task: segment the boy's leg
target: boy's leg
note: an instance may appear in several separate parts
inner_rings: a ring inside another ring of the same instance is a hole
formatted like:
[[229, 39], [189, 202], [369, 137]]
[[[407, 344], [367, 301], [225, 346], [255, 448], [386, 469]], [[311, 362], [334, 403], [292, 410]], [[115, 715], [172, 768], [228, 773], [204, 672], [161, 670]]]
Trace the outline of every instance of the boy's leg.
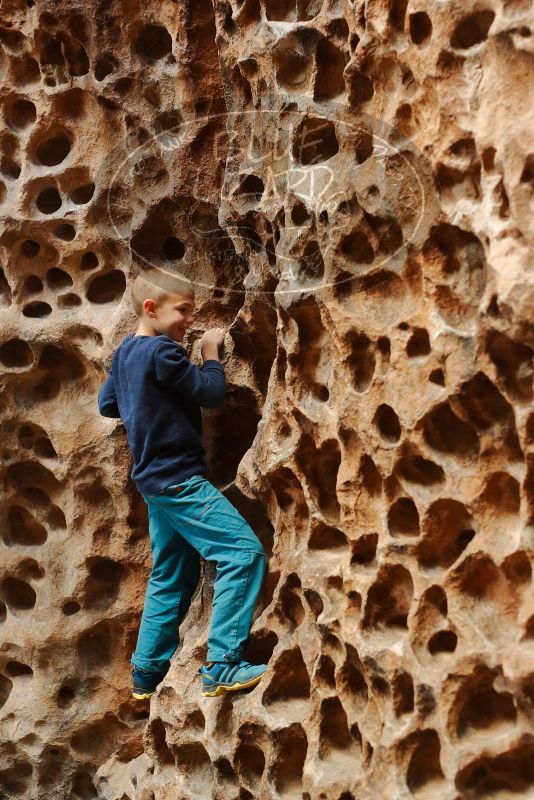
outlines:
[[188, 609], [200, 575], [200, 561], [198, 553], [176, 530], [167, 517], [151, 501], [149, 496], [142, 495], [148, 507], [150, 541], [152, 553], [152, 569], [146, 590], [143, 610], [136, 648], [131, 657], [131, 664], [142, 669], [166, 674], [170, 664], [170, 660], [179, 643], [179, 626]]
[[179, 529], [184, 539], [207, 560], [217, 562], [212, 615], [208, 641], [207, 661], [239, 661], [242, 657], [251, 626], [254, 609], [263, 580], [266, 568], [265, 554], [261, 543], [246, 521], [225, 496], [205, 478], [197, 476], [182, 487], [171, 487], [166, 492], [155, 495], [149, 495], [149, 499], [160, 509], [162, 514], [175, 529]]

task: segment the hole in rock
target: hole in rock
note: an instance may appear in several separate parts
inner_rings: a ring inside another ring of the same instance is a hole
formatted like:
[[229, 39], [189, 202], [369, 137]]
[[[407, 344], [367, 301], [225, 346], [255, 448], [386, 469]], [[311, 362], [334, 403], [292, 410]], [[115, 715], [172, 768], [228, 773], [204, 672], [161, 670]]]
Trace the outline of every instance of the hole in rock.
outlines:
[[445, 478], [445, 474], [443, 470], [440, 466], [418, 454], [412, 445], [405, 443], [401, 448], [401, 455], [397, 463], [396, 468], [400, 476], [409, 482], [425, 486], [432, 486], [444, 482]]
[[117, 632], [117, 625], [109, 620], [101, 620], [86, 631], [82, 633], [78, 639], [77, 646], [77, 651], [81, 660], [89, 668], [103, 666], [109, 664], [112, 658], [113, 648]]
[[341, 239], [341, 252], [349, 258], [352, 262], [357, 263], [370, 264], [374, 258], [374, 251], [365, 232], [357, 229]]
[[251, 743], [241, 742], [236, 749], [234, 757], [234, 764], [240, 776], [252, 790], [258, 791], [265, 767], [265, 756], [262, 750], [258, 747]]
[[247, 197], [250, 202], [255, 203], [261, 200], [264, 190], [264, 184], [260, 177], [253, 174], [249, 174], [241, 177], [239, 187], [237, 191], [239, 195]]
[[308, 547], [313, 550], [320, 550], [342, 548], [347, 547], [347, 537], [343, 532], [337, 529], [320, 522], [314, 524], [308, 543]]
[[331, 754], [332, 750], [344, 750], [350, 748], [353, 744], [353, 740], [349, 730], [346, 713], [338, 697], [325, 698], [321, 703], [320, 710], [321, 720], [319, 734], [319, 757], [322, 759], [326, 758]]
[[101, 758], [116, 742], [121, 740], [128, 728], [125, 724], [120, 722], [116, 716], [110, 712], [106, 712], [103, 718], [97, 720], [89, 723], [77, 730], [70, 740], [71, 747], [79, 754], [85, 754], [91, 758]]
[[401, 535], [416, 536], [420, 534], [419, 515], [418, 510], [413, 500], [407, 497], [402, 497], [395, 501], [389, 510], [388, 515], [388, 526], [391, 536]]
[[63, 307], [76, 307], [81, 305], [82, 301], [80, 297], [74, 293], [67, 293], [58, 297], [58, 306]]
[[519, 551], [510, 555], [503, 561], [502, 566], [503, 571], [511, 585], [517, 589], [528, 586], [532, 579], [532, 569], [529, 557], [525, 551]]
[[71, 144], [69, 138], [63, 133], [59, 133], [43, 141], [37, 146], [36, 153], [37, 159], [42, 165], [51, 166], [55, 166], [61, 163], [67, 156], [71, 149]]
[[109, 75], [113, 73], [118, 68], [118, 62], [111, 54], [105, 54], [97, 60], [95, 67], [95, 72], [94, 72], [96, 80], [100, 82], [104, 80]]
[[357, 563], [358, 564], [365, 565], [369, 564], [375, 559], [378, 541], [378, 534], [374, 533], [361, 536], [353, 542], [352, 549], [351, 564]]
[[157, 756], [158, 763], [161, 767], [175, 765], [175, 760], [173, 754], [167, 743], [166, 732], [165, 726], [163, 722], [160, 718], [156, 717], [149, 722], [147, 726], [147, 736]]
[[33, 671], [31, 667], [21, 662], [15, 661], [10, 661], [5, 665], [5, 670], [9, 676], [14, 677], [33, 676]]
[[295, 573], [291, 573], [287, 578], [285, 583], [280, 592], [279, 599], [280, 605], [276, 612], [282, 621], [289, 621], [294, 628], [301, 624], [304, 618], [304, 609], [300, 597], [293, 589], [298, 589], [300, 586], [300, 581]]
[[315, 676], [316, 680], [325, 685], [335, 689], [336, 685], [335, 678], [335, 664], [331, 657], [324, 654], [321, 655], [317, 666], [315, 670]]
[[61, 291], [73, 285], [73, 281], [70, 275], [61, 269], [53, 266], [46, 274], [46, 278], [45, 279], [48, 287], [54, 291]]
[[268, 706], [278, 702], [285, 704], [295, 700], [301, 700], [308, 699], [310, 695], [310, 679], [299, 647], [286, 651], [279, 656], [273, 667], [271, 682], [263, 693], [262, 700], [263, 705]]
[[430, 447], [441, 452], [449, 453], [457, 457], [471, 457], [477, 454], [480, 446], [477, 432], [469, 423], [459, 418], [452, 410], [448, 403], [441, 403], [426, 414], [421, 421], [425, 440]]
[[512, 694], [508, 692], [497, 692], [493, 686], [497, 674], [485, 667], [479, 666], [472, 677], [468, 678], [460, 690], [456, 702], [458, 707], [456, 728], [457, 736], [462, 737], [475, 731], [484, 731], [515, 722], [517, 716], [517, 712]]
[[[250, 447], [256, 435], [258, 426], [261, 416], [256, 407], [256, 401], [250, 388], [234, 386], [231, 396], [227, 390], [224, 406], [224, 411], [218, 415], [213, 425], [211, 437], [211, 445], [208, 451], [211, 464], [212, 476], [216, 483], [224, 484], [233, 481], [236, 475], [238, 466], [243, 457]], [[240, 436], [236, 437], [231, 433], [239, 428]]]
[[124, 272], [117, 269], [98, 275], [94, 276], [91, 280], [87, 289], [87, 299], [91, 302], [99, 304], [120, 301], [125, 290], [126, 286], [126, 280]]
[[36, 202], [36, 206], [41, 213], [49, 215], [54, 213], [61, 207], [62, 203], [61, 197], [56, 187], [49, 187], [42, 190], [37, 197]]
[[34, 294], [39, 292], [43, 290], [43, 284], [39, 277], [35, 275], [31, 275], [26, 278], [24, 285], [24, 291], [29, 294]]
[[48, 315], [52, 313], [52, 307], [45, 303], [39, 300], [35, 300], [31, 303], [27, 303], [22, 310], [23, 315], [26, 317], [33, 317], [37, 318], [42, 317], [48, 317]]
[[66, 685], [61, 687], [58, 691], [56, 698], [57, 705], [61, 708], [69, 708], [74, 701], [75, 697], [75, 691], [69, 686]]
[[161, 59], [172, 52], [172, 38], [168, 30], [162, 26], [153, 24], [149, 24], [142, 27], [135, 42], [135, 51], [142, 56], [151, 59]]
[[376, 361], [374, 353], [371, 347], [371, 341], [367, 336], [351, 331], [346, 338], [347, 343], [350, 349], [346, 362], [353, 375], [353, 383], [356, 390], [361, 393], [365, 391], [370, 385], [372, 381], [376, 365]]
[[414, 687], [413, 680], [410, 674], [406, 672], [401, 672], [393, 679], [393, 704], [396, 717], [413, 712], [414, 708]]
[[515, 399], [528, 401], [532, 400], [532, 359], [533, 353], [532, 349], [521, 342], [515, 342], [502, 332], [496, 331], [489, 331], [486, 340], [486, 347], [491, 359], [496, 366], [504, 381], [507, 390]]
[[308, 21], [312, 19], [316, 16], [317, 12], [313, 5], [307, 2], [296, 2], [296, 0], [264, 0], [265, 11], [267, 20], [292, 22], [295, 21]]
[[22, 98], [18, 98], [9, 105], [7, 112], [7, 120], [10, 127], [16, 130], [22, 130], [35, 122], [36, 118], [36, 107], [33, 102]]
[[91, 182], [90, 183], [80, 186], [76, 188], [69, 193], [69, 197], [74, 204], [79, 205], [85, 204], [89, 203], [93, 196], [95, 191], [95, 184]]
[[478, 798], [491, 796], [502, 797], [526, 798], [530, 788], [534, 785], [534, 745], [527, 741], [497, 755], [483, 755], [476, 758], [460, 770], [456, 775], [455, 784], [465, 800], [477, 800]]
[[432, 635], [428, 643], [428, 651], [433, 655], [440, 653], [451, 653], [455, 651], [457, 646], [457, 636], [453, 631], [447, 630], [441, 630]]
[[417, 45], [421, 44], [431, 36], [432, 30], [432, 25], [431, 20], [427, 14], [423, 11], [410, 14], [409, 19], [409, 28], [411, 41]]
[[486, 430], [497, 422], [513, 415], [512, 407], [485, 374], [479, 372], [471, 379], [461, 385], [461, 393], [458, 398], [472, 424], [479, 430]]
[[440, 762], [440, 740], [435, 730], [425, 730], [412, 735], [409, 740], [413, 749], [408, 766], [406, 776], [406, 782], [411, 792], [416, 794], [429, 785], [441, 783], [444, 777]]
[[383, 482], [382, 477], [372, 458], [367, 455], [361, 457], [360, 463], [358, 477], [363, 487], [371, 497], [376, 497], [381, 495]]
[[63, 241], [71, 241], [75, 238], [76, 234], [76, 230], [74, 226], [68, 223], [64, 223], [56, 227], [54, 231], [55, 236]]
[[181, 114], [178, 109], [173, 109], [161, 113], [156, 117], [155, 126], [157, 132], [161, 133], [165, 131], [177, 133], [183, 124], [183, 119]]
[[359, 712], [363, 711], [367, 703], [369, 694], [368, 687], [361, 668], [361, 664], [355, 650], [352, 646], [347, 645], [347, 656], [345, 661], [339, 672], [338, 679], [339, 688], [344, 691], [350, 702]]
[[413, 594], [413, 582], [410, 574], [406, 568], [399, 564], [382, 566], [375, 582], [368, 592], [362, 628], [386, 628], [390, 627], [407, 628], [407, 620], [411, 605]]
[[263, 663], [267, 664], [270, 660], [273, 652], [278, 642], [278, 636], [272, 631], [261, 630], [252, 632], [249, 637], [246, 647], [246, 653], [245, 658], [253, 663]]
[[277, 756], [271, 769], [272, 778], [277, 791], [284, 797], [295, 797], [301, 791], [304, 766], [306, 758], [308, 743], [305, 731], [300, 723], [296, 722], [286, 728], [273, 733], [274, 746]]
[[74, 352], [58, 347], [54, 345], [48, 344], [43, 349], [39, 358], [38, 367], [44, 370], [48, 370], [54, 372], [61, 380], [69, 382], [74, 381], [83, 377], [86, 371], [83, 363]]
[[24, 581], [13, 577], [6, 577], [2, 583], [2, 591], [3, 597], [10, 611], [25, 610], [31, 609], [35, 606], [36, 600], [36, 594], [31, 585]]
[[304, 204], [298, 201], [293, 207], [291, 213], [291, 219], [293, 223], [297, 226], [301, 226], [310, 220], [311, 216], [308, 210]]
[[272, 50], [272, 57], [276, 72], [276, 80], [279, 86], [289, 92], [303, 91], [307, 86], [313, 67], [313, 50], [319, 34], [314, 29], [298, 28], [293, 32], [289, 33], [278, 40]]
[[445, 386], [445, 376], [443, 370], [439, 368], [432, 370], [429, 376], [429, 381], [441, 386]]
[[423, 328], [415, 328], [413, 333], [407, 345], [406, 352], [409, 357], [415, 357], [428, 355], [431, 351], [429, 336], [427, 330]]
[[68, 601], [63, 604], [62, 610], [65, 615], [70, 616], [74, 614], [79, 612], [82, 606], [76, 601]]
[[13, 682], [5, 676], [0, 674], [0, 709], [4, 706], [8, 699], [11, 692], [13, 686]]
[[25, 341], [17, 338], [6, 340], [0, 347], [0, 361], [5, 367], [23, 368], [29, 366], [33, 361], [33, 354], [31, 348]]
[[387, 442], [394, 443], [398, 441], [401, 435], [401, 428], [399, 420], [393, 408], [386, 404], [382, 404], [377, 409], [373, 418], [373, 422], [378, 429], [382, 438]]
[[20, 506], [11, 506], [8, 513], [6, 529], [4, 531], [3, 538], [5, 545], [40, 546], [46, 542], [48, 535], [46, 530], [33, 516], [28, 510]]
[[463, 49], [469, 48], [483, 41], [487, 38], [489, 29], [495, 17], [495, 12], [489, 9], [485, 9], [476, 12], [467, 16], [456, 25], [450, 37], [450, 43], [452, 47]]
[[323, 610], [324, 606], [323, 600], [317, 592], [312, 589], [304, 589], [304, 595], [310, 608], [316, 619], [319, 617]]
[[203, 745], [199, 742], [192, 742], [179, 745], [174, 745], [172, 749], [173, 751], [176, 768], [180, 774], [185, 774], [192, 781], [206, 788], [211, 784], [213, 768], [210, 757]]
[[[299, 261], [299, 268], [297, 280], [302, 283], [320, 281], [324, 276], [324, 261], [321, 251], [317, 242], [313, 240], [306, 242], [303, 255]], [[328, 391], [325, 387], [321, 387], [326, 390], [328, 396]]]
[[38, 242], [31, 240], [25, 240], [21, 245], [19, 253], [26, 258], [34, 258], [38, 254], [40, 250], [40, 246]]
[[173, 236], [169, 236], [164, 242], [162, 248], [162, 257], [168, 260], [179, 260], [183, 258], [185, 254], [185, 245], [181, 240]]
[[332, 99], [342, 94], [345, 90], [345, 86], [343, 74], [346, 62], [346, 58], [341, 50], [326, 38], [321, 38], [316, 48], [316, 73], [314, 89], [314, 100], [319, 101]]
[[89, 251], [84, 253], [81, 259], [80, 266], [82, 270], [88, 270], [96, 268], [99, 264], [99, 260], [94, 252]]
[[460, 556], [475, 535], [470, 514], [461, 502], [448, 498], [440, 498], [431, 504], [426, 512], [423, 524], [423, 537], [417, 548], [417, 557], [420, 565], [427, 569], [432, 569], [438, 567], [445, 569], [451, 566]]
[[121, 582], [125, 574], [125, 569], [122, 564], [107, 558], [90, 557], [87, 561], [87, 566], [89, 569], [89, 575], [85, 583], [83, 600], [86, 607], [105, 607], [111, 603], [117, 596], [119, 591]]
[[357, 163], [360, 164], [366, 161], [372, 154], [374, 145], [373, 140], [373, 135], [369, 131], [363, 130], [358, 130], [355, 134], [355, 154]]
[[327, 519], [335, 521], [339, 520], [340, 514], [340, 508], [336, 493], [337, 475], [341, 460], [339, 445], [336, 439], [325, 440], [318, 449], [313, 439], [309, 434], [303, 433], [295, 453], [296, 459], [308, 481], [310, 491], [313, 495], [319, 509]]
[[357, 69], [352, 69], [350, 73], [349, 82], [349, 102], [352, 107], [354, 107], [371, 100], [374, 94], [374, 88], [372, 80], [364, 73]]
[[323, 162], [334, 156], [339, 151], [339, 145], [336, 135], [334, 124], [330, 120], [312, 117], [306, 117], [299, 125], [295, 132], [292, 151], [295, 161], [302, 165], [309, 165]]

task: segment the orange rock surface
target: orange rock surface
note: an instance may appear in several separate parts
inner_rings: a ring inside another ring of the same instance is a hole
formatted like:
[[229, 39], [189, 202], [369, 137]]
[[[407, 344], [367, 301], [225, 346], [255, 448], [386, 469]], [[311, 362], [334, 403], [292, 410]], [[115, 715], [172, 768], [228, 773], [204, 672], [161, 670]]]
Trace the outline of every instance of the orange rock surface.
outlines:
[[[534, 608], [532, 587], [534, 480], [532, 219], [534, 208], [533, 14], [530, 2], [435, 0], [265, 0], [138, 3], [127, 0], [3, 0], [0, 9], [0, 297], [2, 316], [0, 401], [2, 504], [0, 587], [0, 797], [24, 800], [439, 800], [507, 800], [534, 796]], [[184, 341], [193, 362], [200, 364], [198, 338], [208, 326], [229, 330], [223, 359], [229, 388], [222, 408], [203, 412], [209, 477], [249, 520], [270, 558], [246, 657], [270, 666], [253, 692], [203, 699], [196, 670], [204, 659], [215, 568], [207, 562], [168, 676], [148, 705], [130, 699], [130, 665], [151, 563], [145, 504], [130, 479], [130, 456], [122, 422], [100, 417], [96, 398], [116, 346], [136, 325], [129, 297], [132, 279], [150, 264], [175, 267], [195, 281], [199, 324]]]

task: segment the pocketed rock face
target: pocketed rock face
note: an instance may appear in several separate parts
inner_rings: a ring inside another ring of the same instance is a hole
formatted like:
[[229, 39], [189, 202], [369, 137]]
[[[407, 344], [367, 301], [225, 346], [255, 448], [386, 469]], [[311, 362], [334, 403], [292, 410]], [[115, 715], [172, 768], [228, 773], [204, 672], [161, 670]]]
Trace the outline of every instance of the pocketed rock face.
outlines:
[[[123, 2], [61, 3], [3, 0], [0, 30], [2, 145], [0, 157], [2, 363], [0, 468], [3, 481], [0, 645], [1, 748], [0, 797], [129, 800], [288, 798], [311, 800], [522, 798], [534, 790], [532, 539], [534, 503], [534, 418], [532, 410], [533, 291], [528, 269], [532, 234], [534, 143], [530, 87], [533, 19], [527, 3], [254, 1], [140, 4]], [[115, 347], [134, 326], [128, 290], [135, 275], [149, 263], [177, 267], [197, 282], [198, 327], [186, 342], [198, 364], [200, 332], [216, 324], [229, 328], [224, 356], [228, 385], [225, 404], [203, 418], [211, 479], [243, 513], [264, 544], [269, 564], [245, 657], [270, 666], [253, 692], [202, 699], [196, 669], [204, 660], [215, 565], [209, 564], [181, 632], [182, 644], [150, 707], [130, 701], [130, 670], [150, 562], [146, 507], [131, 482], [127, 440], [121, 422], [101, 418], [95, 401]]]

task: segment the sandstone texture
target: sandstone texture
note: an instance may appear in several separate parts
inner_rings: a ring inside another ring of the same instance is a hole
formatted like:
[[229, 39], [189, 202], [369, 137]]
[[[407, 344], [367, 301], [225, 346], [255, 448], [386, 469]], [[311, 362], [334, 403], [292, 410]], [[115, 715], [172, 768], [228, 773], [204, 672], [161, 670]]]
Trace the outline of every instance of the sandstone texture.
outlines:
[[[24, 800], [439, 800], [534, 798], [534, 609], [532, 583], [534, 480], [532, 215], [534, 210], [533, 10], [528, 0], [188, 0], [141, 3], [134, 0], [4, 0], [0, 7], [0, 299], [2, 310], [0, 405], [2, 487], [0, 589], [0, 797]], [[130, 302], [130, 283], [150, 263], [178, 268], [196, 283], [198, 322], [185, 341], [192, 361], [200, 364], [198, 338], [207, 327], [224, 326], [227, 394], [222, 408], [203, 412], [209, 477], [251, 523], [269, 557], [246, 657], [270, 667], [253, 692], [203, 699], [196, 670], [204, 660], [215, 567], [206, 563], [170, 672], [148, 705], [130, 699], [130, 667], [151, 561], [145, 505], [130, 478], [130, 456], [122, 422], [100, 417], [96, 399], [116, 346], [136, 324]]]

